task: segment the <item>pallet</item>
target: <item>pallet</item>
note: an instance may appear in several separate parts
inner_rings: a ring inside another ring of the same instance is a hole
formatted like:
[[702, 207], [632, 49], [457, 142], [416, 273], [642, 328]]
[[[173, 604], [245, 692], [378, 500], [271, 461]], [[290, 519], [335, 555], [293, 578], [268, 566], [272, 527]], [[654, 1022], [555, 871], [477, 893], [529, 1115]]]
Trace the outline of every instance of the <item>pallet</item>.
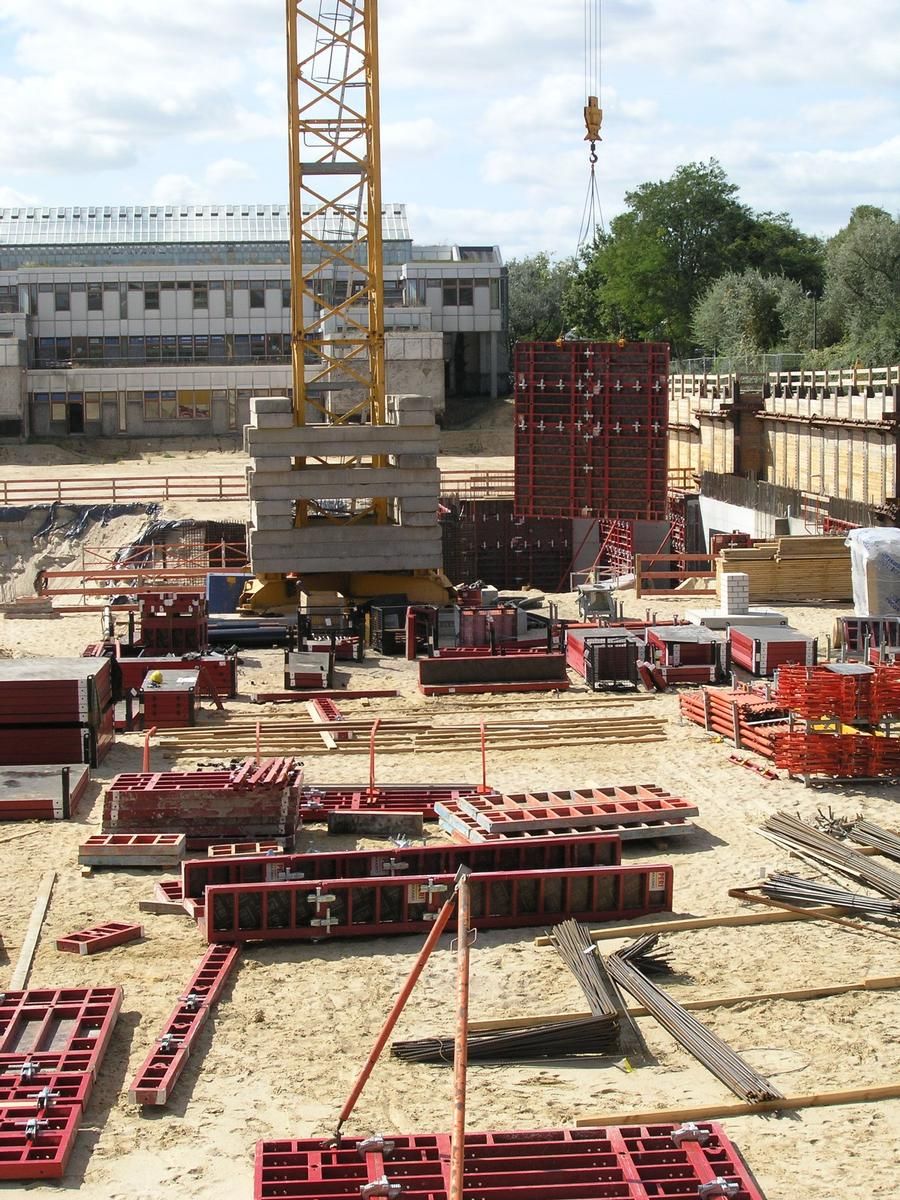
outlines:
[[114, 922], [71, 933], [56, 941], [56, 947], [58, 951], [77, 953], [83, 955], [90, 955], [143, 937], [143, 926], [118, 922]]
[[[210, 943], [270, 940], [322, 940], [333, 937], [377, 937], [427, 932], [453, 884], [453, 875], [421, 875], [402, 879], [332, 880], [209, 886], [206, 893], [205, 932]], [[571, 917], [587, 921], [622, 919], [671, 909], [672, 867], [655, 865], [575, 868], [514, 872], [492, 872], [470, 876], [474, 928], [513, 928], [554, 924]]]
[[[500, 1133], [466, 1131], [464, 1146], [464, 1194], [468, 1197], [495, 1197], [499, 1200], [598, 1200], [603, 1196], [646, 1200], [650, 1197], [730, 1197], [734, 1200], [766, 1200], [740, 1154], [719, 1124], [703, 1123], [696, 1141], [691, 1132], [682, 1140], [674, 1124]], [[343, 1137], [336, 1148], [319, 1139], [267, 1141], [257, 1143], [254, 1176], [254, 1200], [322, 1200], [326, 1179], [328, 1200], [359, 1200], [360, 1195], [426, 1197], [430, 1200], [448, 1200], [450, 1193], [451, 1138], [447, 1135], [417, 1134], [365, 1139]], [[717, 1180], [734, 1187], [716, 1188]]]
[[239, 948], [213, 944], [202, 958], [182, 997], [167, 1019], [155, 1047], [140, 1066], [128, 1090], [129, 1102], [149, 1106], [164, 1106], [168, 1101], [175, 1084], [183, 1071], [193, 1045], [213, 1006], [218, 1000], [237, 961]]
[[184, 834], [157, 834], [140, 833], [136, 834], [94, 834], [79, 846], [78, 864], [99, 867], [165, 867], [177, 868], [184, 856], [186, 840]]

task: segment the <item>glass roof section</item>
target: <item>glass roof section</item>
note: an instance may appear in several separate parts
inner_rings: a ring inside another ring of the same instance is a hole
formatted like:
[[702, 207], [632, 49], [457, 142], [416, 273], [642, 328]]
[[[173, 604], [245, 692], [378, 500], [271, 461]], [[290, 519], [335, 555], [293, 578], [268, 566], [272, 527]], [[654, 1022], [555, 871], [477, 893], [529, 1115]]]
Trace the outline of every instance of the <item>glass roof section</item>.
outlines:
[[[27, 206], [0, 209], [0, 245], [17, 246], [203, 243], [242, 243], [289, 242], [289, 209], [283, 205], [224, 204], [204, 206], [169, 205], [140, 207], [124, 206], [88, 206], [53, 208]], [[410, 235], [404, 205], [388, 204], [383, 207], [383, 236], [386, 241], [409, 241]], [[349, 241], [350, 225], [342, 214], [330, 211], [319, 220], [319, 236], [326, 241]]]

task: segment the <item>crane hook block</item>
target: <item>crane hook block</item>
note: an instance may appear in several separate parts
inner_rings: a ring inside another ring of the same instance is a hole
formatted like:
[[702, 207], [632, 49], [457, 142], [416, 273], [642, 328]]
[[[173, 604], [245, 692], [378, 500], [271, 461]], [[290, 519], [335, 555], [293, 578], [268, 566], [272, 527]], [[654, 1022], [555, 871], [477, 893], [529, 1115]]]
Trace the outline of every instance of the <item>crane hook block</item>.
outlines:
[[595, 142], [600, 140], [600, 128], [602, 124], [603, 112], [599, 105], [597, 96], [589, 96], [587, 104], [584, 110], [584, 116], [587, 132], [584, 141]]

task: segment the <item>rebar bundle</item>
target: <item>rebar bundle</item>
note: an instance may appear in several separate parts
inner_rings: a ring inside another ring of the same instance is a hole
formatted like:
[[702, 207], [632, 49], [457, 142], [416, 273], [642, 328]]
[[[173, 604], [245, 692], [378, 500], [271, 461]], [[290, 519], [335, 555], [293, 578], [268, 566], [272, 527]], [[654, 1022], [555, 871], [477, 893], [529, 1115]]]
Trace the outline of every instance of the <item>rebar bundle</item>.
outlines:
[[848, 833], [849, 838], [855, 843], [875, 848], [883, 855], [896, 861], [900, 861], [900, 837], [896, 834], [886, 830], [872, 823], [859, 819], [850, 826]]
[[831, 868], [846, 877], [868, 886], [882, 895], [900, 901], [900, 872], [883, 866], [797, 818], [784, 813], [778, 813], [766, 821], [759, 831], [768, 839], [796, 853], [801, 857]]
[[[587, 928], [574, 920], [567, 920], [558, 925], [551, 933], [551, 941], [557, 952], [575, 976], [587, 999], [592, 1012], [598, 1015], [614, 1015], [619, 1025], [621, 1051], [629, 1058], [637, 1062], [647, 1062], [652, 1056], [636, 1023], [628, 1012], [624, 1000]], [[649, 939], [641, 939], [642, 944]]]
[[632, 995], [681, 1045], [737, 1095], [748, 1102], [753, 1102], [783, 1098], [781, 1092], [763, 1076], [756, 1072], [733, 1050], [639, 971], [631, 959], [636, 943], [608, 957], [606, 961], [609, 973], [613, 980]]
[[888, 916], [900, 916], [900, 902], [868, 896], [825, 885], [792, 874], [774, 873], [760, 887], [760, 891], [770, 898], [791, 903], [805, 903], [838, 907], [871, 915]]
[[[579, 1018], [531, 1026], [526, 1029], [494, 1030], [473, 1030], [468, 1033], [468, 1057], [469, 1061], [516, 1062], [576, 1055], [611, 1055], [619, 1051], [619, 1022], [614, 1014]], [[452, 1064], [454, 1060], [454, 1036], [447, 1035], [414, 1040], [393, 1042], [390, 1056], [407, 1061]]]

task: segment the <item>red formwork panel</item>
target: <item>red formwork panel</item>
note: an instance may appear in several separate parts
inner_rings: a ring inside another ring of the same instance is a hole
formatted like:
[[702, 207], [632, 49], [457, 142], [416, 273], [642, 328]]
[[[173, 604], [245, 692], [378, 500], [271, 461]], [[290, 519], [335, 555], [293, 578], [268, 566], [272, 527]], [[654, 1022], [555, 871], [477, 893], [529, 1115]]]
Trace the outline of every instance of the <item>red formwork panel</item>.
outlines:
[[281, 854], [284, 850], [284, 843], [275, 839], [270, 841], [242, 842], [235, 842], [210, 845], [207, 849], [207, 855], [211, 858], [219, 858], [240, 855], [260, 855]]
[[235, 771], [167, 772], [117, 775], [111, 782], [104, 797], [102, 832], [139, 833], [186, 833], [190, 844], [249, 838], [278, 838], [292, 840], [296, 829], [303, 768], [291, 758], [264, 760], [259, 766], [250, 759]]
[[31, 1110], [0, 1103], [0, 1180], [58, 1179], [63, 1176], [74, 1146], [83, 1111], [79, 1102], [65, 1102], [55, 1101], [49, 1108]]
[[51, 1060], [71, 1054], [87, 1053], [89, 1057], [88, 1069], [95, 1073], [108, 1046], [123, 999], [122, 988], [31, 989], [0, 994], [0, 1068], [30, 1060], [46, 1066]]
[[15, 1103], [25, 1104], [33, 1102], [36, 1110], [51, 1110], [58, 1101], [64, 1104], [77, 1104], [84, 1108], [92, 1090], [94, 1077], [88, 1069], [62, 1072], [51, 1070], [30, 1070], [23, 1075], [19, 1070], [0, 1071], [0, 1106]]
[[[493, 831], [488, 830], [458, 803], [447, 802], [436, 805], [437, 817], [441, 828], [459, 843], [494, 843], [552, 837], [560, 841], [582, 837], [589, 831], [578, 825], [564, 825], [554, 828], [530, 827], [522, 822], [508, 823]], [[604, 827], [604, 833], [614, 833], [623, 841], [667, 838], [691, 834], [693, 824], [681, 814], [649, 817], [641, 821], [634, 820]]]
[[0, 725], [33, 726], [65, 724], [86, 725], [96, 724], [112, 702], [111, 666], [106, 658], [50, 658], [39, 657], [0, 660]]
[[210, 682], [220, 697], [234, 697], [237, 693], [237, 678], [236, 657], [232, 655], [225, 656], [212, 654], [199, 656], [194, 654], [181, 656], [116, 658], [116, 666], [120, 674], [120, 691], [122, 695], [135, 691], [139, 691], [148, 672], [176, 670], [182, 668], [199, 671], [197, 694], [212, 697]]
[[775, 670], [787, 664], [796, 664], [808, 666], [815, 664], [817, 656], [817, 640], [787, 627], [748, 627], [730, 626], [729, 633], [732, 662], [757, 676], [771, 675]]
[[78, 860], [80, 864], [94, 866], [179, 866], [183, 857], [186, 840], [184, 834], [94, 834], [79, 846]]
[[602, 827], [626, 825], [630, 823], [645, 824], [662, 818], [683, 820], [700, 815], [698, 808], [688, 800], [671, 795], [655, 785], [617, 785], [587, 789], [577, 789], [483, 797], [475, 795], [460, 797], [459, 807], [492, 834], [510, 828], [548, 829], [574, 827]]
[[141, 598], [140, 640], [145, 647], [156, 653], [180, 654], [205, 651], [208, 644], [208, 609], [206, 599], [198, 596], [161, 593], [150, 593]]
[[576, 341], [560, 343], [518, 343], [514, 353], [515, 419], [515, 509], [518, 514], [537, 516], [594, 517], [663, 520], [667, 509], [668, 388], [669, 348], [664, 343], [597, 343]]
[[0, 767], [0, 821], [39, 820], [67, 820], [76, 812], [90, 781], [90, 768], [85, 762], [62, 765], [24, 764]]
[[202, 903], [208, 886], [298, 880], [351, 879], [452, 874], [463, 864], [475, 872], [499, 872], [609, 865], [621, 863], [621, 841], [616, 834], [587, 834], [568, 841], [551, 837], [487, 846], [439, 845], [428, 847], [404, 847], [387, 850], [357, 850], [285, 855], [260, 855], [212, 860], [208, 859], [188, 860], [182, 864], [182, 898]]
[[[503, 1132], [465, 1132], [463, 1194], [469, 1200], [684, 1200], [701, 1197], [729, 1197], [733, 1200], [766, 1200], [741, 1155], [719, 1124], [703, 1123], [683, 1136], [676, 1125], [605, 1127], [564, 1130]], [[360, 1195], [398, 1196], [405, 1200], [448, 1200], [450, 1189], [451, 1140], [448, 1134], [416, 1134], [364, 1139], [344, 1136], [337, 1147], [319, 1139], [268, 1141], [257, 1142], [254, 1178], [254, 1200], [359, 1200]]]
[[154, 1048], [141, 1065], [128, 1090], [129, 1101], [143, 1105], [162, 1106], [167, 1103], [175, 1083], [184, 1069], [192, 1047], [213, 1006], [218, 1000], [237, 961], [239, 950], [236, 946], [212, 945], [201, 960], [197, 969], [186, 986], [185, 993], [168, 1017]]
[[141, 938], [143, 934], [143, 926], [118, 922], [111, 923], [71, 933], [56, 941], [56, 947], [58, 951], [90, 955]]
[[[205, 927], [208, 941], [323, 940], [330, 937], [381, 936], [427, 932], [454, 883], [453, 874], [358, 880], [294, 881], [208, 887], [206, 897]], [[472, 924], [477, 928], [513, 928], [555, 924], [570, 917], [588, 921], [617, 920], [671, 910], [672, 867], [658, 865], [572, 868], [532, 871], [471, 874]]]
[[327, 820], [327, 812], [338, 809], [421, 811], [425, 820], [436, 820], [435, 804], [458, 800], [459, 796], [475, 792], [475, 785], [384, 785], [371, 790], [364, 785], [326, 785], [301, 789], [300, 816], [305, 823]]

